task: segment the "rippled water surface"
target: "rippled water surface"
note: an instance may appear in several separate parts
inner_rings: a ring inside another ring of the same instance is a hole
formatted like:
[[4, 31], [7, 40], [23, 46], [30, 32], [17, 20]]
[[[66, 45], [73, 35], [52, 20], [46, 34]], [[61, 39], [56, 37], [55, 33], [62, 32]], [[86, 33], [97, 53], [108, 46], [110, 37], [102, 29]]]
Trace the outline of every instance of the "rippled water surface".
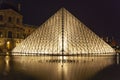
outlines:
[[0, 80], [120, 80], [120, 72], [119, 57], [83, 57], [78, 57], [76, 56], [72, 57], [68, 56], [70, 57], [63, 56], [65, 57], [59, 56], [60, 57], [52, 56], [16, 56], [0, 56]]

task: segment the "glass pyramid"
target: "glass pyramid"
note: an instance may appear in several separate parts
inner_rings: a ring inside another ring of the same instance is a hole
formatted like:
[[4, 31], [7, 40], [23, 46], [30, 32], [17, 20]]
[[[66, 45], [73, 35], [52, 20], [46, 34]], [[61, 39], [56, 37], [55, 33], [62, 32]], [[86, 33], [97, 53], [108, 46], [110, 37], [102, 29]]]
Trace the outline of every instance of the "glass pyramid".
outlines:
[[62, 8], [59, 10], [44, 23], [29, 36], [22, 42], [16, 47], [14, 48], [12, 52], [15, 52], [13, 53], [14, 55], [21, 54], [28, 55], [32, 54], [32, 55], [36, 54], [38, 55], [42, 54], [55, 55], [71, 55], [88, 54], [108, 54], [113, 53], [115, 52], [113, 48], [112, 48], [100, 38], [93, 32], [88, 28], [80, 21], [64, 8]]

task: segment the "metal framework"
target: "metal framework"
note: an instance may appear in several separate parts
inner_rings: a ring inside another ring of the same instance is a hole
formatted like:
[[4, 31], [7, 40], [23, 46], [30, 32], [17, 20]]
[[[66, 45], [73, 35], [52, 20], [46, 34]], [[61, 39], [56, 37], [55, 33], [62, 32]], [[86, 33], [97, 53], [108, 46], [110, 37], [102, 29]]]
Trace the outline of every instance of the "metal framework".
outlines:
[[71, 55], [88, 54], [98, 54], [98, 55], [102, 54], [106, 54], [113, 53], [115, 52], [113, 48], [112, 48], [105, 42], [100, 38], [93, 32], [88, 28], [80, 21], [69, 12], [66, 9], [62, 8], [59, 10], [44, 23], [34, 32], [29, 36], [20, 44], [16, 47], [14, 48], [12, 52], [15, 52], [12, 54], [16, 55], [21, 54], [28, 55], [32, 54], [33, 56], [34, 54], [37, 55], [45, 54], [52, 55]]

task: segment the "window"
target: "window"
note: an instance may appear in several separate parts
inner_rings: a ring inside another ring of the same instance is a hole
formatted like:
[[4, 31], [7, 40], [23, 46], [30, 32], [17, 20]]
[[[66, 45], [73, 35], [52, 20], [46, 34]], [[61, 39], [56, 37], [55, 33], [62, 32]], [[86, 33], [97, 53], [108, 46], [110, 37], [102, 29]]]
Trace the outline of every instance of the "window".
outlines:
[[12, 22], [12, 18], [10, 16], [8, 19], [8, 22]]
[[30, 28], [28, 32], [30, 33]]
[[12, 38], [12, 32], [10, 31], [8, 31], [8, 38]]
[[26, 38], [26, 34], [23, 34], [23, 38], [25, 39]]
[[0, 38], [4, 37], [3, 36], [2, 32], [0, 32]]
[[17, 32], [17, 38], [19, 38], [19, 34]]
[[3, 20], [3, 16], [1, 14], [0, 16], [0, 21], [2, 21]]
[[20, 19], [18, 17], [17, 19], [17, 24], [19, 24], [20, 23]]

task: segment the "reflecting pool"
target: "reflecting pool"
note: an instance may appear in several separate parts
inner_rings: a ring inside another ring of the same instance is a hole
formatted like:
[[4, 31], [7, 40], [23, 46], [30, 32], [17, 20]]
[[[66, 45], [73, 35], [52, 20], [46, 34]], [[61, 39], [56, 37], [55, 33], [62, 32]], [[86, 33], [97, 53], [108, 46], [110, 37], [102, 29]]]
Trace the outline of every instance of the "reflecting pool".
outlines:
[[56, 56], [0, 56], [0, 80], [120, 80], [120, 69], [119, 60], [119, 56], [115, 58], [116, 57], [111, 56], [105, 57], [87, 57], [69, 56], [68, 57], [64, 56], [65, 57], [59, 56], [60, 57]]

